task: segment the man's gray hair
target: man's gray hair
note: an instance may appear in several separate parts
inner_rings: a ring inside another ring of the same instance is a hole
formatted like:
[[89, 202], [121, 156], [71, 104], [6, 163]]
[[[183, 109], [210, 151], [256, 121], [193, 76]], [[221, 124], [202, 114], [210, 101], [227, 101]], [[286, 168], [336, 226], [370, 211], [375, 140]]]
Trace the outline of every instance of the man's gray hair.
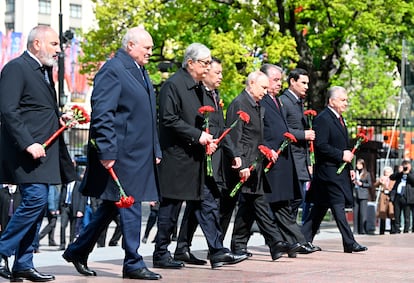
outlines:
[[196, 61], [211, 56], [211, 52], [209, 48], [208, 48], [204, 45], [200, 43], [193, 43], [189, 45], [185, 51], [184, 58], [183, 57], [182, 68], [186, 68], [188, 64], [188, 60]]
[[249, 74], [247, 77], [246, 82], [246, 87], [249, 91], [250, 86], [250, 82], [253, 81], [257, 81], [259, 77], [263, 76], [267, 78], [267, 75], [261, 71], [257, 70], [250, 73]]
[[274, 64], [266, 63], [261, 66], [260, 71], [266, 74], [267, 75], [269, 75], [269, 71], [270, 69], [274, 69], [278, 70], [282, 75], [283, 73], [283, 69], [279, 66]]
[[328, 93], [328, 99], [333, 99], [337, 97], [338, 93], [347, 93], [346, 89], [344, 87], [338, 86], [331, 86], [333, 87], [329, 88]]
[[39, 25], [35, 27], [29, 32], [27, 39], [27, 49], [30, 50], [33, 46], [33, 44], [35, 40], [43, 37], [45, 32], [53, 29], [49, 26], [45, 25]]
[[128, 29], [124, 36], [123, 36], [121, 44], [122, 48], [126, 50], [129, 41], [130, 42], [138, 43], [139, 39], [140, 32], [146, 32], [146, 30], [144, 28], [140, 27], [134, 27], [129, 29]]

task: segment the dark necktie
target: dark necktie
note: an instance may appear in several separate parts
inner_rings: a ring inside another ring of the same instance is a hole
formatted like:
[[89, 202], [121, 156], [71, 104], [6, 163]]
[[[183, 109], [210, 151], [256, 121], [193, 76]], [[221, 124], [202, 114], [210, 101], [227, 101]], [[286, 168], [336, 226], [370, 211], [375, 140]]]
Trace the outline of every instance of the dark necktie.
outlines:
[[45, 81], [50, 85], [50, 82], [48, 74], [47, 69], [45, 66], [41, 66], [43, 67], [40, 67], [41, 72], [42, 70], [43, 76]]
[[146, 78], [145, 70], [144, 67], [140, 67], [140, 71], [141, 70], [144, 83], [146, 90], [149, 91], [149, 84]]
[[278, 105], [277, 98], [271, 95], [271, 97], [275, 104], [277, 109], [280, 110], [279, 103]]
[[211, 90], [207, 90], [207, 92], [213, 99], [215, 106], [216, 111], [218, 108], [218, 97], [217, 93], [213, 90], [209, 91]]

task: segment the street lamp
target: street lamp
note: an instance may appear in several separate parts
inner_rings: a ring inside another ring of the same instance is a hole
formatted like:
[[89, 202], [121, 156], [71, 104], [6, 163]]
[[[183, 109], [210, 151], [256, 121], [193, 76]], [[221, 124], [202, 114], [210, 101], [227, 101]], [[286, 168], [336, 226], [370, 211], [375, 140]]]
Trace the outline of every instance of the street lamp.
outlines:
[[65, 57], [65, 53], [66, 43], [72, 39], [74, 35], [72, 31], [68, 30], [66, 30], [64, 34], [63, 31], [62, 8], [62, 0], [60, 0], [59, 5], [60, 3], [59, 18], [59, 34], [60, 46], [61, 52], [59, 53], [58, 60], [58, 86], [59, 84], [58, 91], [58, 103], [60, 108], [64, 107], [67, 102], [67, 97], [64, 92], [64, 79], [65, 65], [64, 61]]
[[60, 0], [59, 5], [60, 3], [59, 18], [59, 32], [60, 46], [61, 52], [59, 53], [58, 60], [58, 103], [61, 108], [66, 104], [66, 97], [64, 93], [64, 59], [65, 53], [63, 47], [63, 37], [62, 16], [62, 0]]

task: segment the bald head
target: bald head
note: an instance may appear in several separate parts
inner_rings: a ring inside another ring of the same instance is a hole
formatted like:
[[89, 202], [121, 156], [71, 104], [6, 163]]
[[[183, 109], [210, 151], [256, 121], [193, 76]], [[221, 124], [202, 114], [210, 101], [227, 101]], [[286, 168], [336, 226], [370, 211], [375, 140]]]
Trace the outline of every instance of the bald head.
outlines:
[[139, 27], [135, 27], [128, 30], [124, 36], [122, 40], [122, 48], [141, 66], [142, 66], [148, 63], [150, 58], [152, 54], [153, 42], [151, 35], [143, 28]]

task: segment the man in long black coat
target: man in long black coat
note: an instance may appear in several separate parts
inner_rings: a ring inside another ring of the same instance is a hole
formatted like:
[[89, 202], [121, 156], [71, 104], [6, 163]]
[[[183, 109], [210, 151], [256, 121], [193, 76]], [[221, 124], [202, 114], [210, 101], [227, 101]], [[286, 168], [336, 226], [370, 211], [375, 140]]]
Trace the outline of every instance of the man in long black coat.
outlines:
[[[271, 256], [273, 260], [280, 258], [289, 248], [283, 240], [275, 223], [271, 217], [269, 205], [265, 200], [263, 182], [263, 173], [262, 154], [257, 147], [263, 143], [263, 120], [265, 113], [265, 109], [260, 107], [259, 103], [266, 94], [269, 84], [269, 80], [265, 74], [259, 71], [256, 71], [249, 74], [246, 83], [246, 87], [232, 102], [227, 111], [227, 121], [228, 125], [239, 118], [237, 112], [241, 110], [250, 116], [250, 123], [238, 122], [236, 126], [230, 133], [232, 140], [240, 154], [242, 162], [240, 168], [229, 173], [229, 187], [231, 191], [238, 181], [242, 178], [246, 180], [241, 187], [240, 192], [234, 198], [233, 203], [239, 195], [239, 204], [234, 224], [231, 243], [232, 250], [236, 253], [251, 256], [247, 248], [248, 241], [250, 237], [250, 232], [254, 221], [256, 221], [260, 231], [270, 249]], [[228, 202], [224, 201], [219, 205], [224, 206], [232, 205]], [[249, 168], [255, 161], [257, 166], [252, 170]]]
[[[1, 139], [0, 144], [0, 183], [13, 184], [18, 184], [22, 195], [22, 202], [15, 212], [0, 239], [0, 276], [7, 278], [49, 281], [54, 280], [54, 276], [40, 273], [33, 267], [33, 242], [39, 231], [40, 226], [47, 204], [48, 191], [51, 184], [59, 184], [71, 181], [75, 176], [75, 171], [63, 137], [60, 136], [45, 149], [42, 144], [64, 124], [70, 117], [65, 114], [61, 116], [58, 108], [51, 71], [60, 51], [58, 34], [48, 26], [37, 26], [30, 31], [27, 42], [27, 50], [19, 57], [9, 62], [2, 70], [0, 82]], [[15, 259], [11, 275], [7, 264], [2, 264], [6, 259], [15, 253]]]
[[[222, 66], [220, 60], [213, 57], [210, 70], [203, 79], [203, 90], [206, 94], [205, 99], [205, 105], [209, 105], [213, 107], [215, 111], [209, 114], [209, 130], [216, 140], [223, 132], [225, 128], [225, 123], [223, 113], [222, 105], [220, 105], [220, 98], [218, 90], [222, 80]], [[212, 169], [211, 175], [206, 175], [206, 184], [209, 188], [214, 198], [219, 199], [221, 193], [225, 188], [223, 156], [228, 156], [234, 163], [232, 168], [238, 168], [241, 164], [241, 160], [229, 135], [226, 135], [219, 144], [218, 148], [211, 157]], [[174, 255], [174, 259], [181, 260], [187, 263], [201, 265], [206, 263], [206, 261], [198, 259], [190, 252], [190, 248], [194, 233], [198, 225], [195, 213], [187, 206], [184, 213], [181, 224], [177, 241], [176, 249]], [[217, 210], [216, 220], [220, 218]]]
[[161, 268], [182, 268], [185, 263], [173, 259], [168, 249], [172, 233], [177, 221], [177, 215], [183, 201], [193, 210], [206, 238], [210, 254], [210, 261], [212, 268], [218, 267], [224, 264], [232, 264], [244, 260], [246, 256], [236, 256], [224, 248], [218, 220], [215, 216], [218, 207], [210, 189], [205, 185], [206, 169], [206, 144], [210, 146], [213, 152], [217, 147], [213, 142], [213, 136], [203, 130], [204, 116], [199, 113], [200, 106], [205, 106], [206, 101], [205, 94], [201, 88], [201, 81], [209, 70], [211, 62], [211, 53], [207, 47], [199, 43], [192, 43], [185, 51], [182, 68], [166, 81], [161, 89], [159, 99], [160, 141], [163, 154], [163, 160], [159, 165], [161, 197], [158, 219], [158, 231], [153, 259], [153, 266]]
[[[307, 241], [312, 242], [327, 211], [330, 208], [342, 236], [344, 252], [348, 253], [365, 251], [367, 248], [357, 243], [354, 237], [346, 218], [345, 212], [345, 208], [353, 206], [352, 180], [355, 176], [354, 172], [351, 168], [350, 163], [355, 156], [350, 150], [349, 138], [346, 127], [342, 118], [342, 113], [346, 110], [348, 103], [348, 98], [346, 90], [343, 87], [335, 86], [328, 91], [329, 98], [328, 105], [314, 120], [314, 128], [316, 133], [315, 146], [315, 153], [316, 161], [313, 181], [310, 189], [307, 194], [307, 200], [314, 204], [309, 217], [301, 228]], [[339, 174], [336, 172], [343, 162], [348, 163], [344, 170]]]
[[[301, 198], [300, 183], [296, 172], [290, 145], [277, 156], [277, 160], [266, 174], [264, 185], [268, 187], [266, 195], [266, 201], [270, 203], [271, 210], [275, 221], [283, 237], [290, 245], [287, 251], [290, 257], [295, 257], [295, 250], [304, 253], [309, 253], [317, 250], [317, 247], [313, 247], [311, 243], [307, 243], [296, 221], [296, 214], [292, 213], [291, 202]], [[283, 109], [277, 96], [280, 90], [281, 86], [282, 71], [280, 67], [269, 64], [264, 64], [261, 69], [269, 77], [270, 85], [267, 95], [261, 100], [260, 105], [265, 109], [264, 122], [264, 144], [275, 152], [285, 140], [284, 134], [289, 133], [289, 129], [284, 117]]]

